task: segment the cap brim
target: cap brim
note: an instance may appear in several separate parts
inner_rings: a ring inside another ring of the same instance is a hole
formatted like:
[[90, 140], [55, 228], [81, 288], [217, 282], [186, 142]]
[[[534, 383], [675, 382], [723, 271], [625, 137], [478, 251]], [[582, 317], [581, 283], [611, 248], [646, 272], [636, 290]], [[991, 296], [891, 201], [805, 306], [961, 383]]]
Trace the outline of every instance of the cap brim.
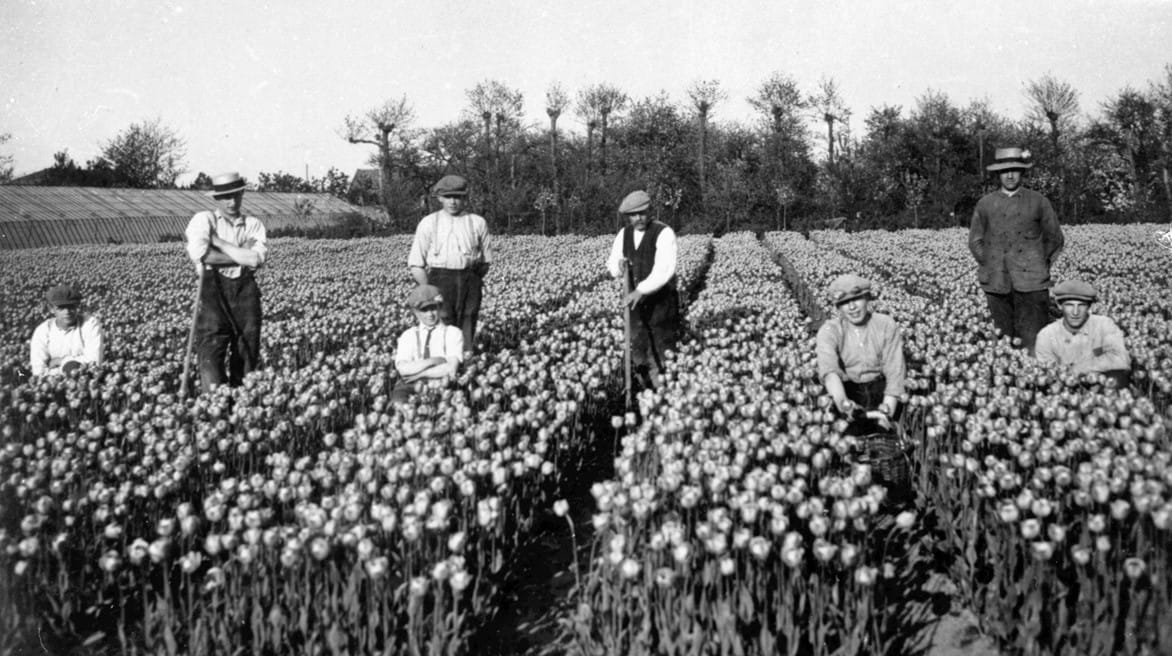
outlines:
[[987, 172], [997, 172], [1009, 170], [1026, 170], [1030, 169], [1035, 165], [1032, 163], [1027, 164], [1021, 163], [1003, 163], [999, 164], [994, 164], [987, 166]]
[[212, 198], [216, 198], [233, 195], [239, 192], [246, 190], [246, 185], [242, 185], [237, 188], [229, 190], [213, 191], [205, 192], [205, 195]]
[[874, 298], [872, 291], [868, 291], [860, 294], [848, 295], [833, 301], [833, 302], [836, 307], [845, 303], [861, 298]]

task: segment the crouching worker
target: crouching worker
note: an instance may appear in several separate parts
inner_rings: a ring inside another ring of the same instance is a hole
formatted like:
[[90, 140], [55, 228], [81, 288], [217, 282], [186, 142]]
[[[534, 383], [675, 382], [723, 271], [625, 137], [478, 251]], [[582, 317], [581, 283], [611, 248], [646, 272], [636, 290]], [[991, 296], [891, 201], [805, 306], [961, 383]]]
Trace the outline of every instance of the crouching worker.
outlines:
[[827, 319], [816, 335], [816, 352], [819, 375], [839, 411], [849, 418], [857, 410], [869, 411], [877, 410], [888, 418], [893, 417], [898, 409], [899, 398], [904, 392], [906, 373], [902, 339], [897, 324], [889, 315], [871, 312], [872, 288], [870, 281], [848, 273], [837, 278], [829, 286], [829, 294], [837, 310], [837, 316]]
[[46, 293], [46, 301], [54, 316], [36, 327], [30, 343], [30, 367], [33, 376], [66, 373], [85, 364], [100, 364], [103, 356], [103, 347], [101, 327], [98, 318], [81, 312], [82, 295], [69, 285], [57, 285]]
[[393, 390], [391, 399], [393, 404], [404, 404], [427, 380], [446, 379], [455, 376], [464, 357], [464, 338], [461, 328], [444, 324], [440, 317], [443, 299], [439, 290], [435, 286], [424, 284], [416, 287], [410, 292], [407, 302], [417, 318], [417, 325], [404, 332], [398, 339], [395, 357], [395, 367], [401, 378]]
[[1131, 363], [1122, 332], [1115, 322], [1108, 317], [1090, 313], [1090, 307], [1098, 298], [1097, 290], [1090, 284], [1080, 280], [1067, 280], [1053, 287], [1052, 294], [1062, 311], [1062, 318], [1047, 325], [1039, 332], [1035, 352], [1037, 359], [1042, 363], [1056, 362], [1067, 367], [1074, 374], [1099, 373], [1114, 381], [1120, 387], [1129, 385]]

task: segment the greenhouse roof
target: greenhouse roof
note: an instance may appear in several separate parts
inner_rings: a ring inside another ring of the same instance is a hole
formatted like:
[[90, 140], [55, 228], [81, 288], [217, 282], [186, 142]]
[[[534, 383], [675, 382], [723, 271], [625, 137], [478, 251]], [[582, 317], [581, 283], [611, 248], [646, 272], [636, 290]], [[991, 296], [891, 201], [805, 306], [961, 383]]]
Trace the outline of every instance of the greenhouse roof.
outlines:
[[[146, 190], [142, 189], [0, 185], [0, 222], [49, 221], [72, 219], [111, 219], [141, 217], [189, 217], [197, 212], [215, 208], [215, 202], [201, 191], [187, 190]], [[328, 215], [348, 213], [358, 211], [344, 201], [325, 193], [285, 193], [248, 191], [245, 195], [243, 210], [258, 217], [297, 214], [297, 202], [312, 201], [313, 214]]]

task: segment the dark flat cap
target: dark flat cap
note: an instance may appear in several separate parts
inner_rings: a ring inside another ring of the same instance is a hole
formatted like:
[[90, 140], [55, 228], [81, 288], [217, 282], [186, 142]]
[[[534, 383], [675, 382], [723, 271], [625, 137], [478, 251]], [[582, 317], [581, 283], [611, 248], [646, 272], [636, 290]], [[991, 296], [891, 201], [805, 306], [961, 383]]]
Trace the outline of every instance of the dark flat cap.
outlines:
[[1076, 279], [1070, 279], [1062, 282], [1053, 287], [1051, 292], [1056, 301], [1060, 303], [1066, 300], [1080, 300], [1088, 303], [1092, 303], [1096, 301], [1098, 296], [1097, 291], [1092, 285], [1084, 281]]
[[641, 190], [637, 190], [628, 194], [621, 202], [618, 210], [620, 214], [634, 214], [644, 212], [650, 207], [650, 198], [646, 191]]
[[72, 287], [68, 285], [58, 285], [49, 289], [45, 296], [46, 300], [50, 305], [55, 307], [74, 306], [78, 305], [82, 302], [82, 297], [80, 293]]
[[466, 196], [468, 193], [468, 182], [464, 177], [457, 175], [445, 175], [433, 186], [432, 190], [433, 196]]

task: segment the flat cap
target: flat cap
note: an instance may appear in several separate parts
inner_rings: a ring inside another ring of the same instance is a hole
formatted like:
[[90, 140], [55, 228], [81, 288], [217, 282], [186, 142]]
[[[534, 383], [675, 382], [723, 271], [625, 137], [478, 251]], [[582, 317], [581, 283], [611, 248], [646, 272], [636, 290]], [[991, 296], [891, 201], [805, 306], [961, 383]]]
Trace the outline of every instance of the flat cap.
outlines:
[[82, 302], [82, 297], [80, 293], [72, 287], [68, 285], [58, 285], [49, 289], [45, 296], [46, 300], [50, 305], [55, 307], [74, 306], [78, 305]]
[[853, 274], [844, 274], [833, 280], [829, 286], [829, 297], [836, 306], [861, 297], [872, 297], [872, 285], [869, 280]]
[[1090, 304], [1097, 300], [1097, 290], [1090, 284], [1084, 281], [1076, 279], [1070, 279], [1062, 282], [1053, 287], [1051, 292], [1056, 301], [1060, 303], [1067, 300], [1080, 300]]
[[466, 196], [468, 193], [468, 182], [464, 177], [457, 175], [444, 175], [432, 188], [432, 192], [434, 196]]
[[408, 305], [413, 309], [421, 309], [430, 305], [439, 304], [442, 300], [442, 296], [438, 288], [429, 284], [417, 286], [411, 290], [407, 300]]
[[650, 207], [650, 198], [646, 191], [641, 190], [637, 190], [628, 194], [621, 202], [618, 210], [620, 214], [632, 214], [644, 212]]

